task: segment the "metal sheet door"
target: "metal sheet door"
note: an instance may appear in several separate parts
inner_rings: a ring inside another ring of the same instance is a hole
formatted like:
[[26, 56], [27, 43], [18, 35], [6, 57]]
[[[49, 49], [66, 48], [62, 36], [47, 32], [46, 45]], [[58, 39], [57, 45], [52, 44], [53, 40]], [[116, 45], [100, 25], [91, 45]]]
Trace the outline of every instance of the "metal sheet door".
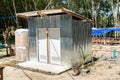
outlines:
[[49, 41], [50, 47], [49, 45], [50, 51], [50, 63], [53, 64], [61, 64], [61, 52], [60, 39], [60, 28], [49, 28], [48, 31]]
[[47, 48], [46, 41], [47, 43], [46, 36], [46, 28], [39, 28], [38, 32], [39, 30], [38, 44], [39, 42], [38, 47], [39, 57], [39, 61], [42, 62], [47, 63]]

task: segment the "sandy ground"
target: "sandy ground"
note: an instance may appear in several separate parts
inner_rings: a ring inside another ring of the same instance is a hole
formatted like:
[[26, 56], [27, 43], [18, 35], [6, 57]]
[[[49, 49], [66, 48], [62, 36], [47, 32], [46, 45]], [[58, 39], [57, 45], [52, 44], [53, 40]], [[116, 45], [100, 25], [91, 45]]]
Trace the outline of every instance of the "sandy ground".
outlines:
[[[50, 75], [38, 72], [34, 72], [26, 70], [23, 70], [25, 71], [23, 72], [20, 68], [7, 66], [4, 69], [4, 80], [120, 80], [120, 57], [119, 53], [120, 55], [119, 51], [117, 54], [117, 58], [116, 61], [109, 61], [109, 60], [112, 55], [112, 49], [114, 48], [109, 48], [109, 54], [108, 51], [102, 51], [102, 48], [100, 48], [102, 52], [99, 52], [100, 56], [101, 55], [99, 60], [94, 63], [96, 64], [89, 67], [90, 69], [90, 73], [84, 75], [80, 74], [77, 76], [71, 76], [75, 79], [70, 78], [72, 77], [70, 76], [72, 72], [72, 70], [70, 70], [67, 72], [63, 73], [59, 75]], [[8, 57], [10, 58], [5, 58], [0, 60], [0, 64], [3, 64], [1, 63], [6, 62], [14, 60], [14, 57]], [[104, 56], [105, 57], [108, 59], [105, 61], [103, 61]], [[29, 78], [24, 74], [24, 72], [26, 73], [30, 78]], [[97, 54], [99, 53], [97, 52], [93, 52]], [[70, 75], [68, 75], [69, 72]], [[120, 49], [119, 47], [118, 50]], [[106, 50], [108, 50], [107, 48]], [[97, 56], [96, 54], [95, 56]], [[104, 47], [103, 48], [104, 50]]]
[[[91, 72], [87, 74], [83, 75], [79, 74], [81, 75], [76, 76], [72, 76], [74, 79], [75, 80], [120, 80], [120, 64], [116, 63], [117, 64], [113, 63], [109, 63], [108, 61], [101, 62], [101, 61], [97, 63], [96, 64], [93, 68], [93, 65], [91, 68]], [[26, 74], [30, 76], [31, 80], [74, 80], [70, 77], [67, 72], [63, 73], [59, 75], [49, 75], [41, 73], [29, 71], [28, 70], [24, 70]], [[30, 80], [23, 72], [21, 69], [11, 67], [7, 66], [6, 66], [4, 70], [4, 80]], [[67, 71], [70, 73], [71, 73], [71, 71]]]

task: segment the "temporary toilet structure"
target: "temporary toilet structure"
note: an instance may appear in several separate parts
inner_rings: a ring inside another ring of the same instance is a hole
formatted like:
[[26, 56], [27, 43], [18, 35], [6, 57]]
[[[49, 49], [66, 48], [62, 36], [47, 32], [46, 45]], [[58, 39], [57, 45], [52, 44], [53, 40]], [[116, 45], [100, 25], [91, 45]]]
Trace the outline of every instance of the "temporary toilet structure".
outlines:
[[91, 22], [92, 21], [87, 18], [83, 17], [80, 15], [70, 10], [63, 8], [59, 9], [55, 9], [36, 11], [20, 13], [17, 14], [18, 17], [24, 18], [28, 20], [29, 40], [29, 51], [28, 56], [29, 54], [29, 59], [27, 60], [33, 61], [50, 64], [65, 65], [70, 67], [71, 66], [77, 64], [79, 64], [81, 60], [81, 56], [80, 49], [81, 47], [85, 53], [90, 54], [91, 54], [91, 26], [92, 26]]

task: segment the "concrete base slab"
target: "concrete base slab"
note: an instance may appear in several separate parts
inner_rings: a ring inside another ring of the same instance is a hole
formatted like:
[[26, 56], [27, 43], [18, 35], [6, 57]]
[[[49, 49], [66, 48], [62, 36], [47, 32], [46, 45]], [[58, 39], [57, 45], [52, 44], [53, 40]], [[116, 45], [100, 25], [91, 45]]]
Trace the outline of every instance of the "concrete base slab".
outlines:
[[19, 63], [18, 65], [22, 67], [27, 68], [36, 69], [40, 71], [44, 71], [52, 74], [59, 74], [71, 68], [69, 67], [62, 66], [60, 65], [56, 65], [43, 63], [30, 61], [26, 61], [26, 62]]

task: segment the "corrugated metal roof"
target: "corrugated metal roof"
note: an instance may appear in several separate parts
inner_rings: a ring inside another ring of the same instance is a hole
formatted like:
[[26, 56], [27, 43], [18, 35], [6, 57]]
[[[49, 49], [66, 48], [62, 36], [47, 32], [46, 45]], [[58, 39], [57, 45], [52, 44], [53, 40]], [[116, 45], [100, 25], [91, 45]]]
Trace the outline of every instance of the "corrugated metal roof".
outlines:
[[81, 15], [74, 12], [65, 8], [61, 8], [59, 9], [51, 9], [47, 10], [33, 11], [29, 12], [17, 13], [16, 15], [19, 17], [26, 18], [34, 16], [38, 16], [38, 15], [42, 16], [46, 15], [53, 14], [65, 13], [73, 16], [82, 20], [91, 21], [91, 20], [85, 17], [81, 16]]

